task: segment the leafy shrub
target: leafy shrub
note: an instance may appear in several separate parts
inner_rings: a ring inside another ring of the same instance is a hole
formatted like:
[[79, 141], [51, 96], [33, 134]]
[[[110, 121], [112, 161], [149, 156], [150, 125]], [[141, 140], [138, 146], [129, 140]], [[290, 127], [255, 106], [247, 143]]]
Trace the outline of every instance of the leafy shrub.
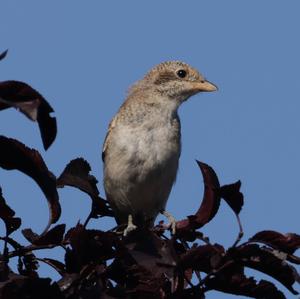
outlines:
[[[300, 258], [293, 254], [300, 246], [300, 236], [296, 234], [284, 234], [274, 231], [260, 231], [245, 242], [241, 243], [243, 232], [239, 217], [244, 202], [243, 195], [240, 191], [241, 182], [221, 186], [214, 170], [207, 164], [197, 161], [204, 180], [204, 196], [199, 208], [195, 214], [177, 222], [175, 236], [167, 237], [165, 233], [169, 227], [162, 222], [150, 230], [144, 231], [138, 230], [125, 237], [117, 230], [103, 231], [86, 228], [91, 218], [106, 217], [113, 217], [113, 213], [106, 200], [100, 197], [96, 178], [92, 175], [90, 165], [82, 158], [73, 159], [58, 178], [50, 172], [38, 150], [31, 149], [16, 140], [0, 135], [0, 166], [7, 170], [17, 169], [33, 179], [43, 191], [49, 207], [49, 222], [42, 234], [36, 234], [30, 228], [21, 230], [23, 235], [31, 245], [24, 246], [18, 243], [11, 235], [21, 227], [21, 220], [7, 204], [0, 187], [0, 217], [5, 224], [6, 234], [0, 238], [4, 245], [0, 260], [0, 298], [56, 298], [75, 299], [116, 298], [205, 298], [205, 293], [211, 290], [258, 298], [283, 299], [285, 295], [272, 283], [265, 280], [256, 281], [253, 277], [247, 277], [244, 272], [246, 267], [254, 269], [273, 277], [296, 296], [297, 292], [292, 285], [300, 280], [296, 269], [292, 264], [300, 265]], [[39, 125], [44, 148], [48, 149], [56, 137], [56, 119], [49, 114], [54, 111], [41, 94], [25, 83], [16, 81], [0, 82], [0, 110], [14, 107]], [[61, 210], [57, 188], [72, 186], [88, 194], [91, 199], [91, 211], [85, 222], [65, 231], [66, 224], [56, 224], [60, 218]], [[236, 216], [239, 227], [239, 234], [231, 247], [226, 250], [221, 244], [213, 244], [199, 230], [217, 214], [221, 200], [225, 200]], [[63, 248], [65, 252], [64, 262], [48, 258], [38, 258], [35, 254], [36, 250], [53, 248], [58, 246]], [[45, 263], [51, 266], [62, 276], [56, 283], [49, 278], [39, 278], [38, 263]], [[18, 273], [14, 273], [10, 267], [10, 259], [14, 257], [18, 257]], [[6, 56], [6, 51], [0, 55], [0, 60]]]

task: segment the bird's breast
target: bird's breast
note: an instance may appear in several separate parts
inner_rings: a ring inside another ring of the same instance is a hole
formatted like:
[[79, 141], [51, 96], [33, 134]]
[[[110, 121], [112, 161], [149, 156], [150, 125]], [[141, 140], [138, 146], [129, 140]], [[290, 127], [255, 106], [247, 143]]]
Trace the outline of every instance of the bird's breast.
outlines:
[[155, 120], [142, 122], [138, 126], [127, 125], [119, 126], [114, 129], [114, 135], [111, 141], [110, 150], [110, 157], [106, 157], [110, 160], [114, 160], [114, 164], [118, 166], [118, 173], [125, 177], [131, 176], [135, 180], [142, 181], [153, 175], [155, 176], [165, 172], [165, 175], [176, 175], [181, 148], [180, 141], [180, 121], [176, 118], [168, 121]]
[[120, 223], [127, 221], [128, 214], [138, 215], [139, 214], [144, 215], [143, 218], [153, 221], [160, 210], [164, 209], [165, 205], [173, 184], [176, 178], [180, 153], [180, 126], [179, 121], [175, 120], [166, 123], [158, 121], [150, 122], [144, 121], [138, 125], [133, 125], [129, 124], [123, 125], [117, 124], [110, 135], [108, 147], [105, 154], [104, 175], [104, 184], [107, 197], [114, 209]]
[[158, 122], [144, 122], [141, 126], [129, 129], [127, 136], [128, 139], [131, 140], [130, 145], [128, 149], [132, 155], [132, 159], [137, 159], [144, 160], [149, 167], [162, 166], [166, 163], [170, 162], [175, 159], [178, 160], [180, 153], [180, 132], [176, 126], [170, 122], [166, 123], [157, 121]]

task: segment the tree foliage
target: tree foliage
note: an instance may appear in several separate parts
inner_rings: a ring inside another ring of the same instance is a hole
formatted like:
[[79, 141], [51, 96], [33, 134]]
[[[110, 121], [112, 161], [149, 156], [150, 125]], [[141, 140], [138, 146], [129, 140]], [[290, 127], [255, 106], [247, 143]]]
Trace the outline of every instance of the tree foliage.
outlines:
[[[168, 226], [161, 222], [151, 230], [137, 230], [124, 238], [120, 232], [122, 228], [107, 231], [87, 229], [90, 218], [113, 217], [113, 213], [106, 200], [99, 195], [97, 180], [91, 173], [91, 166], [82, 158], [76, 158], [67, 165], [61, 175], [57, 177], [49, 170], [38, 150], [29, 148], [17, 140], [0, 135], [0, 167], [7, 170], [17, 169], [33, 179], [43, 192], [49, 207], [49, 221], [42, 234], [37, 234], [29, 228], [22, 230], [22, 234], [28, 241], [30, 245], [19, 244], [13, 237], [14, 232], [20, 228], [21, 220], [8, 205], [0, 187], [0, 217], [5, 224], [6, 234], [0, 238], [3, 244], [3, 250], [0, 257], [0, 298], [47, 298], [51, 299], [140, 298], [205, 298], [206, 292], [213, 290], [256, 298], [283, 299], [284, 295], [272, 282], [264, 280], [257, 281], [252, 277], [246, 277], [245, 268], [251, 268], [273, 277], [293, 294], [298, 294], [293, 285], [300, 281], [296, 266], [300, 264], [300, 258], [293, 253], [300, 248], [300, 235], [291, 233], [287, 234], [266, 230], [257, 233], [246, 241], [242, 242], [243, 232], [239, 217], [244, 201], [243, 195], [240, 191], [241, 182], [221, 186], [214, 170], [207, 164], [197, 161], [204, 180], [204, 196], [199, 208], [195, 213], [176, 223], [176, 235], [167, 238]], [[54, 111], [42, 95], [25, 83], [17, 81], [0, 82], [0, 110], [12, 107], [17, 109], [33, 121], [37, 121], [45, 150], [49, 148], [56, 136], [56, 119], [49, 114]], [[63, 188], [68, 185], [88, 194], [91, 200], [91, 209], [86, 221], [66, 230], [66, 224], [57, 224], [60, 218], [61, 210], [57, 188]], [[227, 250], [220, 244], [213, 244], [199, 230], [216, 216], [222, 199], [233, 211], [239, 226], [239, 233], [232, 245]], [[36, 250], [46, 249], [60, 247], [66, 252], [64, 261], [37, 257]], [[54, 268], [62, 277], [57, 281], [39, 277], [38, 267], [39, 263], [45, 263]], [[18, 257], [17, 274], [10, 267], [10, 262], [12, 257]], [[0, 60], [6, 57], [7, 50], [0, 55]]]

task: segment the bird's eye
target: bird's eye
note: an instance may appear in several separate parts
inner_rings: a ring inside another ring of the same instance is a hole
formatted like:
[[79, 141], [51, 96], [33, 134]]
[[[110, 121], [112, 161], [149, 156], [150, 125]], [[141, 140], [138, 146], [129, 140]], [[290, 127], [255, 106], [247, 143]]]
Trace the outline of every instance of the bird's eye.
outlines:
[[177, 71], [177, 73], [178, 77], [183, 78], [185, 78], [187, 74], [187, 72], [185, 70], [181, 69]]

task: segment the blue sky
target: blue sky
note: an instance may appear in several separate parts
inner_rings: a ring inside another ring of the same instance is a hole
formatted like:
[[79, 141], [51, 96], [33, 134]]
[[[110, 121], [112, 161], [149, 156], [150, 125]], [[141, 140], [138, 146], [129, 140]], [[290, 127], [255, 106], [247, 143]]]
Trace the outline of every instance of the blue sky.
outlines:
[[[9, 47], [8, 57], [0, 63], [0, 81], [12, 79], [24, 81], [40, 91], [54, 108], [58, 123], [58, 135], [56, 141], [46, 153], [43, 149], [37, 125], [28, 121], [24, 116], [13, 110], [1, 111], [0, 124], [0, 133], [17, 139], [41, 152], [50, 169], [58, 176], [70, 159], [82, 156], [90, 162], [94, 175], [99, 179], [99, 187], [103, 196], [101, 148], [109, 122], [124, 99], [129, 86], [144, 75], [151, 67], [165, 60], [182, 60], [200, 70], [206, 78], [219, 87], [219, 92], [194, 96], [180, 108], [183, 147], [178, 178], [168, 202], [168, 210], [179, 219], [191, 214], [198, 208], [203, 192], [202, 178], [194, 159], [208, 163], [215, 169], [223, 185], [241, 179], [245, 202], [241, 215], [246, 238], [261, 230], [271, 229], [283, 232], [299, 232], [300, 128], [300, 58], [299, 19], [300, 1], [262, 1], [217, 0], [203, 1], [91, 1], [53, 1], [45, 2], [30, 0], [24, 1], [6, 0], [1, 2], [0, 21], [0, 52]], [[31, 227], [40, 233], [48, 220], [47, 203], [38, 187], [28, 178], [19, 173], [0, 170], [0, 182], [5, 197], [10, 205], [23, 220], [22, 228]], [[218, 215], [204, 230], [211, 240], [228, 246], [232, 244], [237, 234], [237, 227], [233, 212], [223, 203]], [[60, 197], [63, 208], [62, 222], [67, 222], [69, 226], [75, 225], [78, 220], [84, 220], [89, 210], [89, 199], [83, 194], [68, 188], [60, 191]], [[90, 223], [92, 227], [104, 229], [114, 225], [113, 221], [104, 219]], [[43, 270], [46, 275], [50, 270], [46, 266]], [[232, 298], [226, 295], [221, 298]]]

